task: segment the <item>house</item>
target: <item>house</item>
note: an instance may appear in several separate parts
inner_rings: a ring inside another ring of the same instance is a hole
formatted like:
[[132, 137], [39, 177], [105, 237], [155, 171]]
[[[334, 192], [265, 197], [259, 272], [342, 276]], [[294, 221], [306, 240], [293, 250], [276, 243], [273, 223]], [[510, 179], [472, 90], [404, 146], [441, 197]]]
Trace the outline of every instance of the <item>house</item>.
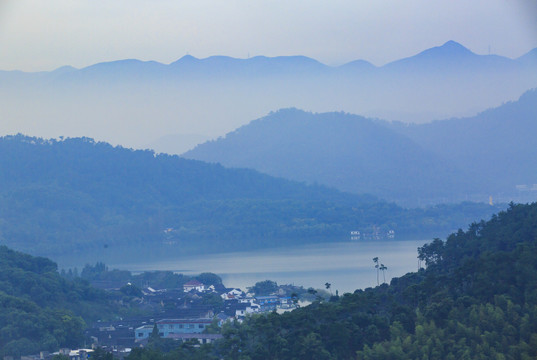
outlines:
[[238, 303], [235, 307], [235, 316], [237, 319], [243, 317], [247, 314], [250, 314], [255, 313], [260, 311], [260, 306], [256, 304], [244, 303]]
[[280, 297], [279, 300], [281, 309], [287, 309], [294, 308], [295, 306], [295, 305], [292, 298], [290, 297]]
[[189, 292], [193, 290], [200, 292], [206, 291], [205, 290], [205, 285], [202, 283], [196, 280], [191, 280], [183, 285], [184, 292]]
[[227, 288], [229, 289], [225, 289], [225, 291], [221, 296], [224, 300], [228, 300], [237, 299], [243, 298], [245, 295], [243, 291], [237, 288]]
[[116, 322], [99, 323], [94, 325], [94, 327], [87, 329], [85, 332], [86, 337], [90, 339], [92, 344], [103, 347], [119, 346], [130, 347], [134, 345], [135, 340], [134, 331], [134, 327], [141, 323], [137, 321], [135, 324], [131, 324], [127, 321], [124, 322], [126, 323]]
[[135, 329], [135, 336], [136, 342], [137, 342], [143, 339], [149, 338], [149, 337], [152, 332], [154, 328], [154, 325], [144, 325]]
[[230, 316], [223, 312], [221, 312], [215, 316], [218, 322], [218, 326], [221, 327], [225, 322], [233, 320], [235, 318], [232, 316]]
[[[188, 332], [183, 334], [170, 334], [164, 338], [185, 342], [191, 340], [197, 340], [201, 344], [207, 344], [224, 337], [220, 334], [211, 334], [193, 333], [189, 334]], [[138, 345], [144, 347], [148, 345], [148, 338], [138, 341]]]
[[161, 314], [162, 318], [183, 319], [208, 318], [213, 318], [214, 316], [213, 308], [209, 305], [191, 305], [187, 307], [180, 307], [171, 309], [167, 309]]
[[258, 296], [254, 299], [256, 299], [256, 303], [261, 306], [261, 311], [270, 311], [275, 310], [280, 303], [278, 296], [272, 295], [270, 296]]
[[224, 311], [225, 314], [230, 317], [233, 317], [239, 320], [243, 319], [247, 314], [255, 313], [260, 311], [260, 305], [248, 302], [246, 303], [239, 302], [238, 300], [229, 300], [231, 301], [226, 301]]
[[[198, 334], [203, 332], [207, 326], [211, 325], [213, 319], [207, 318], [203, 318], [199, 319], [165, 319], [157, 321], [156, 324], [160, 337], [167, 338], [171, 335], [176, 334]], [[148, 338], [153, 331], [154, 325], [145, 325], [135, 329], [135, 337], [137, 342], [144, 339]]]
[[63, 355], [67, 357], [71, 360], [86, 360], [90, 358], [91, 354], [95, 350], [91, 349], [81, 349], [73, 350], [66, 348], [62, 348], [58, 352], [52, 353], [53, 357], [55, 355]]

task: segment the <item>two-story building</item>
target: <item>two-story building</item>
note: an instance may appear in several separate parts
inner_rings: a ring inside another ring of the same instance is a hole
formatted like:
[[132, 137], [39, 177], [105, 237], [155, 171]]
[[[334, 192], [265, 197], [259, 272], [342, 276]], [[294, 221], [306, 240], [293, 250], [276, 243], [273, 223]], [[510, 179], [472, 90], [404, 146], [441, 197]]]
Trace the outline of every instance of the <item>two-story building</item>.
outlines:
[[279, 297], [275, 295], [271, 295], [269, 296], [256, 296], [255, 299], [256, 303], [260, 306], [260, 310], [263, 311], [270, 311], [275, 310], [280, 303], [279, 298]]
[[[212, 319], [206, 318], [201, 319], [165, 319], [157, 321], [156, 324], [160, 337], [167, 338], [174, 334], [187, 334], [202, 333], [205, 329], [208, 326], [212, 323]], [[135, 335], [136, 341], [139, 341], [148, 338], [153, 331], [154, 325], [145, 325], [135, 329]]]

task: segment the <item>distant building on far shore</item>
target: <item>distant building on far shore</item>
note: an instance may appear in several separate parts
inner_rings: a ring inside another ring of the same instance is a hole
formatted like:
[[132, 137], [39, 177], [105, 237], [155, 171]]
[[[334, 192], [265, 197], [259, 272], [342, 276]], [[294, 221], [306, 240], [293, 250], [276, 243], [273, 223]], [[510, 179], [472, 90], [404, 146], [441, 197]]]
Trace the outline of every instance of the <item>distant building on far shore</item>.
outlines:
[[184, 292], [189, 292], [193, 290], [195, 290], [199, 292], [201, 292], [205, 291], [205, 285], [202, 283], [196, 280], [191, 280], [183, 285]]

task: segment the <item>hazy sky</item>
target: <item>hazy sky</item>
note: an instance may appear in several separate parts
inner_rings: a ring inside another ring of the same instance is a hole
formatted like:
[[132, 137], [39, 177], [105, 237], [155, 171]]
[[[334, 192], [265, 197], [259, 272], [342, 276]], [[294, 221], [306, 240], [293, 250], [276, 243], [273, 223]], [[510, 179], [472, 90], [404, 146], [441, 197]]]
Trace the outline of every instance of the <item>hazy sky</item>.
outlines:
[[50, 70], [66, 64], [82, 67], [98, 62], [128, 58], [159, 61], [169, 63], [188, 53], [197, 57], [205, 57], [217, 54], [243, 58], [258, 55], [274, 56], [299, 54], [309, 56], [331, 65], [335, 65], [357, 59], [365, 59], [377, 65], [411, 55], [449, 40], [457, 41], [479, 54], [493, 53], [516, 58], [537, 46], [537, 0], [531, 0], [243, 0], [0, 0], [0, 70], [20, 69], [28, 71]]

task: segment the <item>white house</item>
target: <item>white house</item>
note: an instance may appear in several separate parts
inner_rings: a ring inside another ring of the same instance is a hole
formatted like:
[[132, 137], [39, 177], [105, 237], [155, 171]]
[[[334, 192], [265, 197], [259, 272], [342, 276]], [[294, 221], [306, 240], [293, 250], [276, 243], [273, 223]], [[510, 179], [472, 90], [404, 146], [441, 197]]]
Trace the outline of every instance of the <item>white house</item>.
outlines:
[[193, 290], [195, 290], [199, 292], [201, 292], [205, 291], [205, 285], [202, 283], [196, 280], [191, 280], [183, 285], [184, 291], [185, 292], [189, 292]]
[[228, 289], [228, 291], [222, 294], [221, 297], [225, 300], [239, 299], [243, 297], [244, 295], [243, 291], [237, 288], [232, 288], [234, 289]]

